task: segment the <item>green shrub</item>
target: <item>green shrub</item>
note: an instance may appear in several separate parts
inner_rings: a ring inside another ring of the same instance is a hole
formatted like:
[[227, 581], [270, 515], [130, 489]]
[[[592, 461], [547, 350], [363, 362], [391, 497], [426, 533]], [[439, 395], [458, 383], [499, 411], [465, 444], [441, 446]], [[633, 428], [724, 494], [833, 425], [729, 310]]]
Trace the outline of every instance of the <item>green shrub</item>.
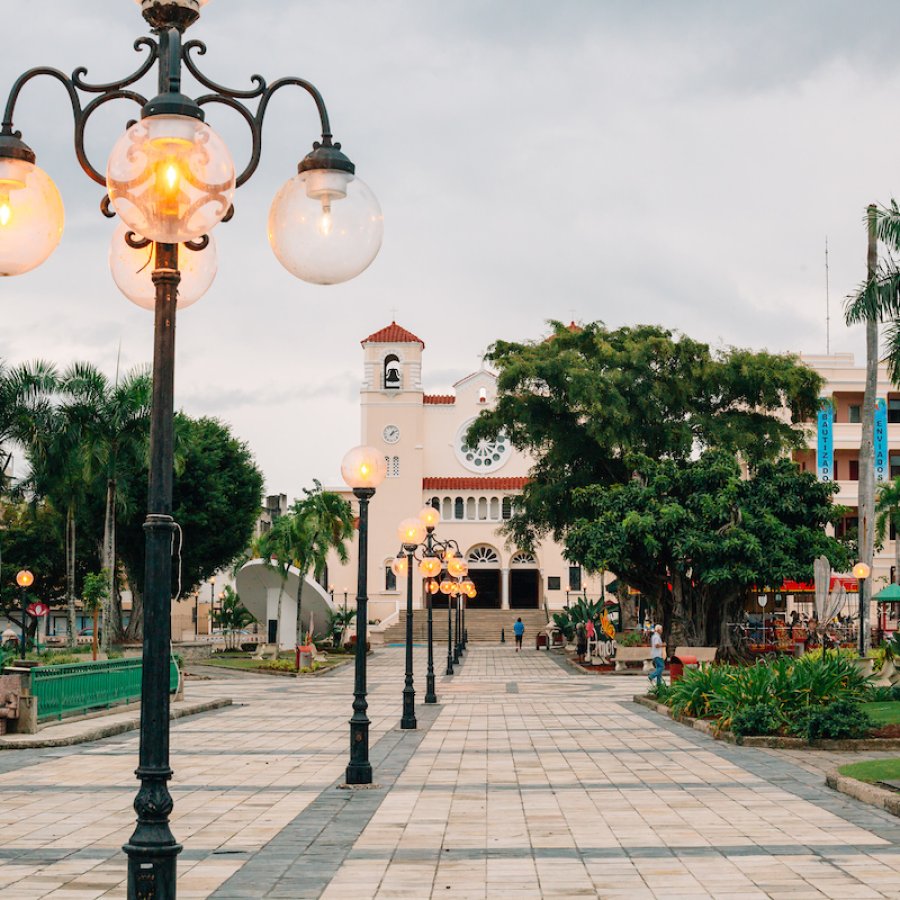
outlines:
[[633, 632], [617, 633], [615, 639], [617, 644], [622, 647], [630, 647], [641, 646], [643, 641], [643, 637], [641, 633], [637, 631], [631, 631]]
[[889, 686], [873, 686], [870, 691], [866, 699], [870, 702], [900, 702], [900, 684]]
[[721, 729], [729, 729], [735, 716], [741, 710], [761, 705], [769, 707], [781, 722], [791, 721], [807, 708], [826, 705], [839, 700], [856, 701], [869, 698], [871, 687], [851, 659], [839, 654], [827, 655], [823, 660], [820, 654], [800, 658], [782, 657], [772, 660], [761, 660], [751, 666], [718, 665], [685, 671], [683, 678], [672, 685], [666, 700], [675, 715], [718, 718]]
[[875, 724], [868, 714], [863, 710], [859, 704], [849, 699], [842, 699], [824, 705], [811, 707], [804, 710], [791, 722], [790, 729], [791, 733], [811, 741], [822, 739], [848, 739], [864, 737], [871, 731]]
[[742, 708], [736, 711], [731, 720], [731, 730], [736, 736], [765, 735], [771, 735], [779, 733], [785, 725], [773, 705], [763, 703]]
[[295, 661], [292, 659], [277, 659], [264, 662], [259, 668], [283, 671], [295, 671]]

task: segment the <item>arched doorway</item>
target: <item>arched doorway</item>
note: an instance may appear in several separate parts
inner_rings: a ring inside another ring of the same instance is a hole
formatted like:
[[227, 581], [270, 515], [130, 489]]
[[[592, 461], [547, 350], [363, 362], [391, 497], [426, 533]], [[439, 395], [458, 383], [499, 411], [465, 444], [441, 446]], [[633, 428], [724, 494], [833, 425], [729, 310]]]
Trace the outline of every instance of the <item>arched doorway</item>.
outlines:
[[536, 558], [533, 554], [525, 551], [517, 551], [511, 559], [509, 574], [509, 601], [511, 609], [538, 609], [540, 604], [540, 572]]
[[502, 585], [499, 553], [492, 547], [488, 545], [477, 545], [470, 549], [466, 557], [469, 568], [469, 577], [475, 585], [477, 593], [475, 598], [467, 600], [467, 607], [471, 609], [500, 609], [502, 598]]

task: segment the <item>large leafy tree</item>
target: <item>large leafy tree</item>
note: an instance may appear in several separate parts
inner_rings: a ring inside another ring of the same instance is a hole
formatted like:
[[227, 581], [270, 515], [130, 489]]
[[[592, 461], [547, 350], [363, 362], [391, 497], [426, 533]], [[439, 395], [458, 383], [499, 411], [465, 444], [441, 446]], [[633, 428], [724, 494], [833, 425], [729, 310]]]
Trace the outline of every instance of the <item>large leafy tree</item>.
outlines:
[[596, 485], [576, 490], [574, 501], [578, 515], [566, 534], [566, 553], [590, 569], [612, 568], [623, 581], [655, 600], [671, 644], [716, 645], [730, 651], [729, 622], [734, 622], [749, 588], [781, 584], [784, 579], [810, 580], [814, 558], [824, 554], [837, 569], [845, 568], [850, 560], [845, 546], [825, 533], [825, 526], [836, 522], [842, 511], [831, 502], [835, 486], [818, 482], [811, 473], [801, 473], [788, 459], [761, 462], [750, 478], [744, 478], [732, 453], [711, 449], [694, 461], [636, 459], [634, 474], [627, 482], [611, 486]]
[[[178, 413], [182, 467], [175, 474], [173, 486], [173, 516], [181, 531], [173, 573], [173, 596], [185, 596], [217, 571], [231, 563], [250, 543], [261, 505], [263, 478], [247, 445], [234, 437], [226, 425], [213, 418], [194, 419]], [[144, 542], [143, 524], [146, 508], [146, 481], [130, 469], [138, 462], [125, 460], [121, 490], [127, 493], [124, 513], [120, 513], [117, 545], [134, 597], [131, 618], [126, 636], [130, 640], [138, 640], [142, 634], [142, 598], [144, 578]]]
[[699, 451], [716, 447], [739, 455], [751, 466], [804, 444], [804, 434], [791, 423], [812, 418], [817, 408], [821, 377], [791, 356], [735, 349], [714, 353], [707, 345], [658, 326], [641, 325], [610, 330], [598, 321], [573, 330], [554, 321], [552, 335], [545, 341], [520, 343], [496, 341], [486, 357], [499, 371], [497, 406], [482, 413], [468, 432], [472, 442], [506, 432], [513, 445], [534, 457], [531, 475], [508, 528], [519, 547], [548, 532], [561, 541], [574, 517], [573, 490], [582, 486], [622, 484], [632, 478], [634, 456], [686, 462]]
[[[498, 403], [479, 417], [468, 433], [471, 442], [505, 433], [513, 445], [533, 456], [531, 473], [506, 530], [518, 546], [527, 546], [546, 533], [565, 544], [570, 558], [592, 570], [609, 569], [662, 604], [671, 623], [709, 639], [738, 588], [755, 582], [765, 571], [740, 555], [760, 538], [743, 533], [717, 568], [707, 564], [699, 590], [664, 589], [679, 561], [688, 584], [699, 581], [688, 560], [738, 513], [739, 459], [754, 478], [779, 455], [805, 445], [805, 434], [795, 423], [812, 418], [819, 404], [820, 376], [791, 356], [737, 349], [714, 352], [706, 344], [657, 326], [642, 325], [611, 330], [599, 322], [572, 329], [555, 321], [551, 337], [541, 342], [495, 343], [486, 358], [498, 368]], [[833, 513], [829, 502], [809, 524], [816, 534]], [[788, 464], [778, 477], [788, 486], [795, 471]], [[726, 572], [735, 565], [743, 574], [726, 584]], [[683, 492], [696, 479], [697, 499]], [[804, 566], [824, 550], [816, 544]], [[793, 520], [785, 520], [784, 538]], [[830, 544], [826, 555], [839, 553]]]

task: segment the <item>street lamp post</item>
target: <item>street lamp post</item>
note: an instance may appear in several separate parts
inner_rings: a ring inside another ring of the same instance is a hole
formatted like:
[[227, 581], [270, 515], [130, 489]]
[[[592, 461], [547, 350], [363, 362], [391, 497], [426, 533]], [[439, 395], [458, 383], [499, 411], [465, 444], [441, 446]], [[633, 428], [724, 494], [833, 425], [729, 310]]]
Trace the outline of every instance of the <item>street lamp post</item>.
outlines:
[[355, 448], [347, 453], [341, 465], [342, 476], [359, 503], [359, 523], [357, 603], [357, 622], [353, 714], [350, 720], [350, 756], [345, 776], [347, 785], [367, 785], [372, 783], [372, 768], [369, 758], [369, 727], [366, 680], [367, 608], [368, 505], [376, 490], [386, 476], [386, 466], [383, 455], [375, 448], [363, 446]]
[[29, 570], [22, 570], [17, 573], [16, 582], [20, 589], [21, 625], [21, 636], [20, 659], [24, 660], [26, 655], [27, 635], [27, 605], [26, 588], [30, 587], [34, 581], [33, 573]]
[[[114, 236], [109, 260], [115, 282], [130, 300], [155, 311], [148, 503], [145, 524], [144, 632], [139, 763], [136, 774], [141, 783], [134, 803], [138, 825], [124, 849], [128, 857], [128, 896], [167, 899], [176, 896], [176, 859], [181, 850], [168, 825], [173, 804], [169, 790], [169, 665], [171, 626], [172, 542], [177, 525], [172, 516], [174, 379], [176, 310], [198, 299], [211, 283], [216, 267], [211, 229], [233, 216], [232, 196], [254, 173], [260, 163], [263, 121], [272, 95], [285, 86], [299, 87], [312, 97], [318, 112], [322, 135], [274, 199], [267, 229], [275, 256], [293, 274], [310, 283], [329, 284], [348, 280], [368, 267], [380, 247], [383, 223], [377, 202], [333, 137], [323, 97], [311, 83], [298, 77], [282, 78], [270, 83], [255, 75], [250, 89], [232, 89], [215, 83], [200, 71], [192, 53], [203, 55], [207, 47], [200, 41], [183, 42], [183, 32], [199, 17], [206, 0], [137, 0], [154, 37], [140, 37], [133, 46], [145, 56], [138, 69], [123, 79], [105, 84], [88, 82], [84, 67], [68, 75], [55, 68], [37, 67], [22, 74], [11, 88], [0, 130], [0, 275], [23, 274], [44, 262], [60, 242], [64, 217], [61, 197], [50, 177], [35, 165], [36, 155], [14, 128], [14, 112], [23, 89], [32, 79], [46, 75], [64, 85], [75, 117], [75, 154], [86, 175], [106, 190], [100, 209], [109, 219], [118, 215], [123, 223]], [[116, 99], [137, 103], [142, 112], [117, 141], [102, 172], [90, 161], [84, 142], [85, 127], [96, 109]], [[250, 160], [238, 174], [226, 144], [205, 122], [205, 106], [219, 104], [237, 112], [252, 132]], [[158, 94], [149, 100], [134, 88], [158, 65]], [[202, 96], [194, 99], [182, 92], [182, 66], [200, 84]]]
[[[865, 613], [865, 583], [870, 574], [870, 568], [865, 562], [859, 562], [854, 566], [852, 571], [858, 582], [859, 625], [858, 634], [858, 651], [860, 658], [865, 657], [866, 651], [866, 636], [864, 631], [866, 618]], [[824, 655], [824, 637], [823, 639], [823, 657]]]

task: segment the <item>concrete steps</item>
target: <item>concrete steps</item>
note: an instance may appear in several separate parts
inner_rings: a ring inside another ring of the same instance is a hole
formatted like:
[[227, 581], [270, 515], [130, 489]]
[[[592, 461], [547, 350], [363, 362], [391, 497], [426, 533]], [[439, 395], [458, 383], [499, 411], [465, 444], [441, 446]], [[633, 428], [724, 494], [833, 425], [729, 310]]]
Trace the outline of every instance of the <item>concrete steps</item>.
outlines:
[[[511, 642], [513, 638], [513, 625], [520, 616], [525, 626], [525, 641], [534, 641], [534, 635], [546, 626], [547, 620], [544, 610], [466, 610], [466, 626], [470, 642], [496, 642], [500, 640], [501, 630], [505, 630], [506, 640]], [[404, 643], [406, 631], [406, 612], [402, 610], [398, 621], [384, 631], [385, 644]], [[436, 643], [447, 642], [447, 609], [433, 610], [433, 638]], [[427, 610], [415, 609], [413, 616], [413, 636], [416, 643], [427, 639]]]

